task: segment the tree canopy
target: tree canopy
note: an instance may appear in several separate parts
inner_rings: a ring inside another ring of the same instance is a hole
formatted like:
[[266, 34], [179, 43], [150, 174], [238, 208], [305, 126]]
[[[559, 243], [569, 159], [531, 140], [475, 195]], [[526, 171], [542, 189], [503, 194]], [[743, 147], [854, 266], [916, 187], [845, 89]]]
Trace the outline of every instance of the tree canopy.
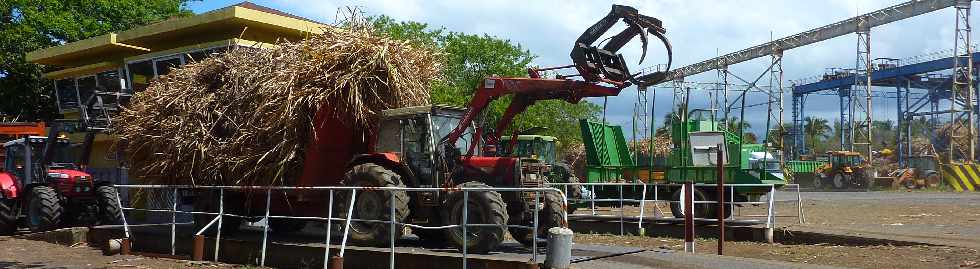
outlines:
[[[432, 90], [432, 102], [464, 107], [468, 105], [476, 86], [487, 76], [526, 77], [529, 68], [536, 56], [520, 45], [507, 40], [484, 34], [469, 34], [449, 31], [444, 28], [433, 28], [423, 23], [408, 21], [400, 22], [386, 16], [378, 16], [370, 19], [376, 28], [394, 38], [408, 40], [427, 46], [432, 46], [445, 53], [444, 80], [435, 84]], [[534, 127], [546, 127], [540, 134], [560, 137], [563, 147], [582, 141], [577, 119], [596, 119], [602, 110], [598, 105], [584, 101], [577, 104], [572, 104], [558, 100], [539, 101], [516, 118], [510, 132], [525, 130]], [[503, 113], [510, 101], [508, 96], [494, 102], [488, 110], [488, 123], [494, 123]]]
[[82, 1], [60, 0], [0, 0], [0, 118], [15, 119], [22, 121], [49, 120], [58, 116], [54, 100], [52, 83], [42, 78], [43, 69], [40, 65], [25, 62], [25, 53], [35, 50], [76, 41], [116, 31], [123, 30], [176, 16], [184, 16], [193, 14], [186, 6], [187, 0], [146, 0]]

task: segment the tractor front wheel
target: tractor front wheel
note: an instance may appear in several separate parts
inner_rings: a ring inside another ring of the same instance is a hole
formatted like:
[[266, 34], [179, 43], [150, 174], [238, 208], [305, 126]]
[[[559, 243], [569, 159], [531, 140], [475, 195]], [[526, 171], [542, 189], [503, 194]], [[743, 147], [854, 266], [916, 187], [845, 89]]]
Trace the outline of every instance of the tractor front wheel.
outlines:
[[57, 228], [61, 223], [64, 210], [60, 202], [58, 195], [53, 188], [46, 186], [37, 186], [32, 189], [32, 193], [28, 208], [28, 224], [31, 232], [39, 232], [51, 230]]
[[[406, 191], [400, 190], [391, 191], [375, 190], [359, 190], [354, 195], [355, 199], [353, 207], [352, 218], [360, 220], [391, 221], [392, 204], [394, 205], [395, 221], [401, 223], [409, 216], [409, 197]], [[343, 182], [344, 186], [361, 187], [405, 187], [401, 180], [400, 175], [388, 169], [373, 163], [365, 163], [353, 167], [346, 174]], [[379, 222], [370, 222], [352, 221], [350, 225], [350, 239], [358, 244], [376, 246], [387, 246], [390, 240], [396, 240], [400, 238], [403, 230], [401, 226], [396, 226], [394, 238], [391, 237], [390, 224]], [[345, 212], [348, 207], [350, 198], [341, 198], [341, 207]]]
[[97, 202], [99, 209], [99, 221], [101, 225], [115, 225], [122, 224], [122, 213], [116, 189], [112, 186], [104, 185], [96, 188]]
[[[464, 207], [466, 211], [466, 224], [481, 224], [494, 226], [467, 227], [464, 235], [462, 227], [445, 230], [450, 243], [460, 250], [466, 245], [467, 252], [474, 253], [486, 253], [497, 248], [504, 238], [508, 221], [507, 207], [499, 192], [487, 190], [489, 191], [469, 191], [466, 195], [468, 199], [464, 199], [464, 191], [458, 191], [450, 193], [443, 207], [445, 211], [441, 214], [443, 218], [443, 223], [449, 225], [464, 225], [463, 219]], [[490, 188], [486, 184], [479, 182], [467, 182], [456, 186], [464, 188]]]
[[850, 175], [845, 175], [842, 173], [838, 173], [836, 174], [835, 174], [832, 181], [833, 185], [834, 188], [839, 190], [847, 188], [852, 176]]
[[16, 201], [7, 199], [0, 199], [0, 235], [11, 235], [16, 231], [17, 227], [17, 205]]
[[[564, 227], [565, 217], [563, 213], [562, 199], [556, 192], [545, 192], [541, 201], [543, 208], [539, 211], [537, 235], [539, 239], [543, 239], [547, 238], [547, 233], [550, 228], [555, 227]], [[523, 228], [514, 227], [509, 229], [512, 236], [515, 240], [527, 247], [531, 247], [533, 243], [532, 239], [533, 235], [532, 230]], [[533, 226], [533, 217], [526, 221], [527, 226]]]

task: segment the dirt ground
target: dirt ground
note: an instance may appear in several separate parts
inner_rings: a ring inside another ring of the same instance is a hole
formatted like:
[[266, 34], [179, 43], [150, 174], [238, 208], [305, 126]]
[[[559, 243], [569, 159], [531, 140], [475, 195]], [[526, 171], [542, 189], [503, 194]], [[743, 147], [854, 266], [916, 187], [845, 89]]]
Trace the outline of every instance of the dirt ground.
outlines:
[[[751, 242], [726, 242], [726, 255], [801, 263], [860, 268], [980, 268], [980, 207], [980, 195], [921, 191], [912, 192], [898, 191], [878, 192], [826, 193], [803, 193], [806, 224], [797, 224], [795, 194], [784, 197], [777, 196], [777, 215], [786, 217], [777, 218], [777, 226], [803, 230], [814, 229], [843, 234], [872, 234], [878, 237], [911, 242], [897, 243], [883, 243], [879, 240], [849, 240], [845, 242], [788, 241], [771, 244]], [[589, 244], [612, 245], [683, 250], [683, 239], [629, 236], [623, 237], [608, 235], [585, 234], [576, 236], [575, 242]], [[698, 253], [716, 253], [717, 241], [713, 239], [700, 239], [696, 242]], [[738, 215], [765, 214], [765, 207], [747, 206], [736, 211]], [[669, 207], [662, 206], [665, 214], [669, 216]], [[629, 207], [626, 212], [637, 210]]]
[[158, 268], [246, 268], [232, 265], [204, 262], [195, 262], [169, 259], [122, 255], [110, 256], [103, 256], [100, 251], [83, 244], [72, 246], [66, 246], [37, 241], [5, 237], [0, 237], [0, 268], [20, 269], [25, 268]]

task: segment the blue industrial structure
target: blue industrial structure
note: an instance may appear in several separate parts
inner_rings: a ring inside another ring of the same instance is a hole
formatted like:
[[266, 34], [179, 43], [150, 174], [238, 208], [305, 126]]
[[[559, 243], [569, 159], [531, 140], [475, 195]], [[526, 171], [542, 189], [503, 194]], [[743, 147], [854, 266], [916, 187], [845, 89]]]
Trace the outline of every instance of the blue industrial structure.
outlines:
[[[949, 100], [952, 88], [952, 75], [928, 75], [934, 72], [953, 69], [954, 65], [954, 56], [927, 61], [905, 64], [895, 61], [874, 65], [875, 68], [871, 75], [872, 85], [880, 87], [895, 87], [897, 100], [898, 134], [896, 138], [900, 163], [904, 164], [905, 156], [911, 155], [911, 127], [909, 123], [914, 117], [921, 116], [935, 117], [940, 114], [951, 113], [956, 111], [938, 109], [940, 100]], [[798, 159], [800, 155], [808, 154], [804, 135], [805, 103], [807, 95], [817, 93], [836, 92], [840, 99], [840, 121], [842, 130], [840, 140], [842, 149], [846, 149], [847, 131], [854, 126], [849, 126], [853, 112], [850, 103], [853, 96], [851, 92], [856, 81], [865, 77], [856, 77], [852, 71], [837, 69], [824, 75], [817, 81], [793, 86], [792, 112], [794, 127], [790, 134], [793, 138], [794, 148], [793, 157]], [[940, 147], [948, 147], [948, 141], [940, 141], [934, 133], [929, 137], [937, 147], [937, 151], [941, 151]], [[928, 90], [914, 101], [910, 99], [912, 89], [923, 89]], [[978, 63], [980, 53], [973, 53], [974, 63]], [[960, 57], [961, 65], [965, 63], [965, 58]], [[927, 104], [931, 104], [927, 111], [923, 111]], [[937, 131], [939, 126], [935, 127], [930, 131]], [[957, 103], [963, 108], [965, 104]]]

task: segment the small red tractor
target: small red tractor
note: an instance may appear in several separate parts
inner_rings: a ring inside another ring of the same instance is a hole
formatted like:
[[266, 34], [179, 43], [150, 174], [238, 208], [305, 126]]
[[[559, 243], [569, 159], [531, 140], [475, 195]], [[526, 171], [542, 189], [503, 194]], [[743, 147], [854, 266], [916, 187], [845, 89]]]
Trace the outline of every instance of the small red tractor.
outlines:
[[57, 137], [57, 133], [52, 127], [47, 136], [29, 136], [5, 142], [3, 146], [4, 151], [3, 168], [0, 172], [0, 234], [10, 234], [16, 231], [22, 221], [33, 232], [51, 230], [66, 224], [117, 224], [121, 222], [121, 212], [117, 193], [111, 183], [97, 180], [87, 173], [83, 172], [72, 153], [70, 142], [66, 139]]
[[[392, 237], [388, 220], [426, 226], [458, 225], [463, 223], [464, 195], [457, 187], [474, 188], [508, 187], [513, 188], [545, 187], [546, 177], [522, 164], [521, 157], [499, 156], [493, 152], [502, 152], [500, 139], [516, 116], [539, 100], [563, 100], [574, 104], [587, 97], [617, 96], [622, 89], [634, 85], [653, 85], [666, 79], [666, 70], [642, 75], [630, 73], [621, 55], [616, 52], [633, 38], [639, 36], [643, 42], [644, 57], [648, 32], [663, 41], [670, 58], [670, 47], [660, 20], [639, 14], [633, 7], [614, 5], [610, 13], [586, 31], [576, 42], [571, 53], [574, 65], [551, 68], [529, 69], [527, 78], [488, 77], [478, 84], [467, 109], [437, 105], [384, 110], [375, 130], [363, 130], [335, 117], [329, 107], [323, 107], [314, 118], [314, 138], [306, 146], [302, 175], [291, 185], [302, 186], [418, 187], [441, 187], [448, 191], [387, 191], [369, 190], [356, 192], [352, 218], [377, 222], [352, 222], [349, 236], [355, 243], [386, 246]], [[558, 193], [545, 192], [536, 198], [533, 192], [498, 192], [489, 190], [468, 192], [467, 223], [484, 225], [467, 228], [465, 236], [460, 228], [441, 230], [412, 230], [424, 241], [447, 242], [460, 249], [466, 236], [467, 251], [478, 253], [494, 250], [504, 239], [507, 225], [532, 226], [534, 211], [539, 213], [538, 235], [544, 237], [548, 228], [562, 225], [564, 212], [563, 199]], [[271, 204], [273, 214], [323, 216], [327, 205], [324, 193], [292, 193], [277, 197]], [[503, 96], [512, 96], [511, 102], [493, 130], [476, 123], [491, 102]], [[306, 226], [302, 221], [275, 218], [268, 221], [273, 232], [291, 232]], [[256, 216], [257, 208], [265, 208], [265, 199], [247, 199], [244, 208], [225, 208], [235, 215]], [[627, 28], [609, 39], [601, 49], [592, 45], [621, 19], [627, 24]], [[212, 193], [195, 198], [195, 211], [217, 212]], [[528, 246], [534, 239], [529, 229], [509, 229], [512, 237]], [[543, 79], [544, 70], [577, 69], [577, 74]], [[334, 212], [347, 211], [349, 198], [340, 198]], [[223, 227], [234, 230], [242, 219], [226, 218]], [[214, 217], [202, 217], [195, 220], [200, 227]], [[397, 228], [394, 235], [396, 239], [401, 237], [403, 229]]]

